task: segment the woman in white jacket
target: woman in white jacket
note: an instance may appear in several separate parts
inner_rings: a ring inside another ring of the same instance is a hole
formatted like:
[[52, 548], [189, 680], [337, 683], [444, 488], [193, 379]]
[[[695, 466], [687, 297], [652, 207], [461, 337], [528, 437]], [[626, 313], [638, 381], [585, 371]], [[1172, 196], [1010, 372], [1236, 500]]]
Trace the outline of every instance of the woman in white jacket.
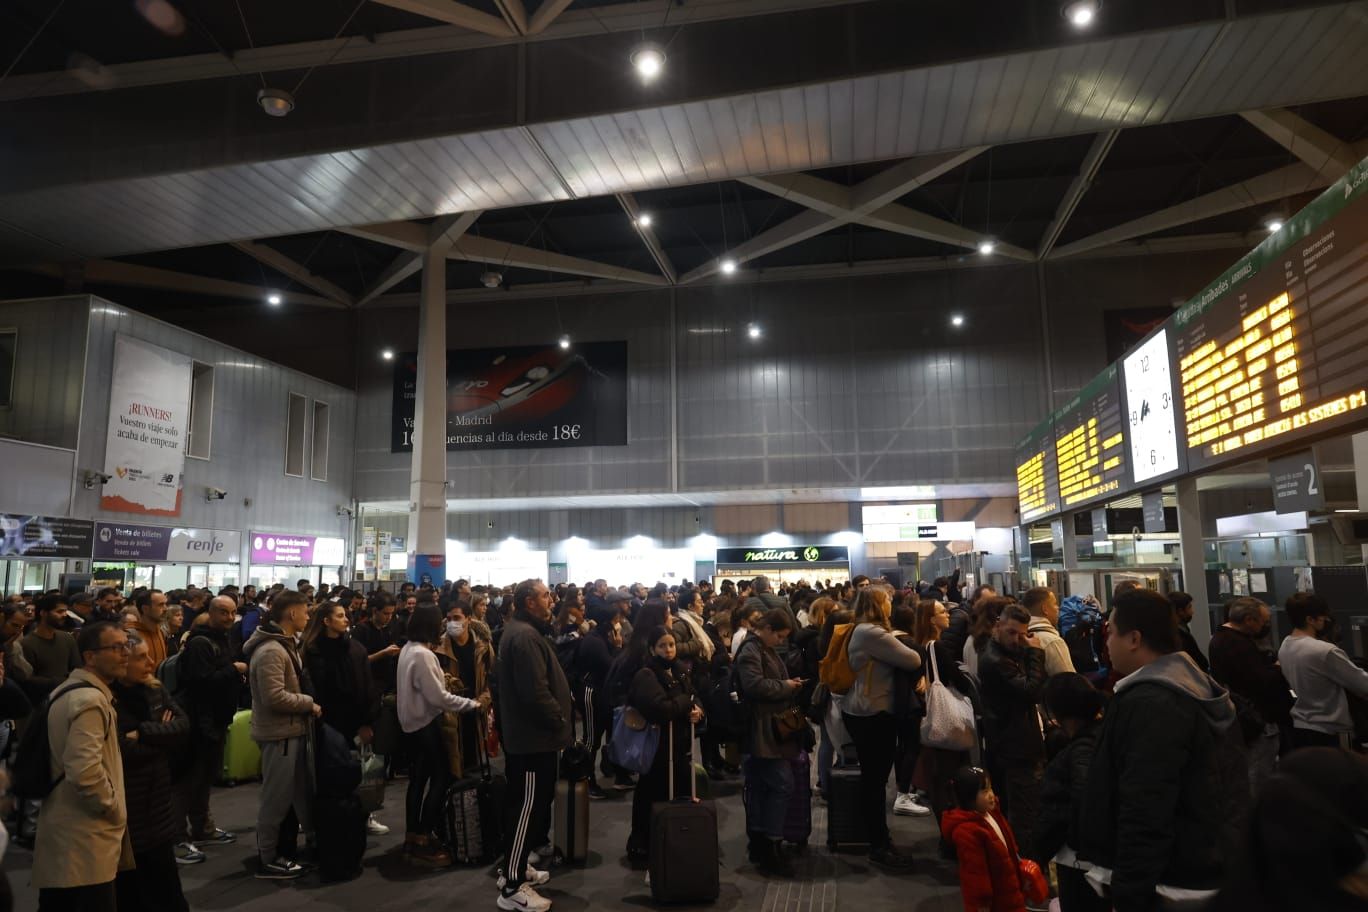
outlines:
[[441, 612], [434, 603], [419, 603], [408, 621], [408, 641], [399, 654], [397, 673], [397, 710], [410, 758], [410, 777], [406, 797], [406, 826], [405, 851], [412, 860], [435, 866], [449, 866], [452, 859], [435, 834], [442, 810], [442, 805], [451, 777], [449, 764], [440, 726], [440, 718], [443, 712], [471, 712], [482, 708], [482, 703], [450, 693], [432, 644], [439, 643], [443, 632]]

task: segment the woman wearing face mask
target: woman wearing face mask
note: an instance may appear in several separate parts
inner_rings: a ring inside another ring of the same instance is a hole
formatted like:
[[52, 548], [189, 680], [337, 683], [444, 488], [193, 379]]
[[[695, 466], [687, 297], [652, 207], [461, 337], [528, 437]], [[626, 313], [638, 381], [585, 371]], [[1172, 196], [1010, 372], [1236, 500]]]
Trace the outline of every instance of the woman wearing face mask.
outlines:
[[688, 676], [676, 662], [676, 641], [669, 627], [663, 626], [654, 627], [646, 641], [650, 651], [648, 660], [632, 678], [627, 704], [639, 712], [648, 723], [661, 726], [660, 743], [650, 770], [640, 776], [632, 803], [632, 826], [627, 845], [628, 858], [635, 864], [644, 864], [649, 856], [651, 811], [654, 803], [669, 800], [669, 765], [672, 728], [676, 796], [688, 793], [693, 766], [690, 762], [691, 724], [702, 721], [704, 711], [694, 703], [692, 684]]
[[[460, 683], [459, 695], [488, 704], [490, 697], [490, 682], [493, 672], [493, 653], [488, 644], [479, 638], [465, 600], [456, 600], [449, 607], [443, 636], [436, 651], [445, 673], [456, 677]], [[464, 769], [472, 769], [478, 764], [476, 740], [482, 736], [479, 720], [474, 715], [460, 718], [461, 752], [461, 764]]]

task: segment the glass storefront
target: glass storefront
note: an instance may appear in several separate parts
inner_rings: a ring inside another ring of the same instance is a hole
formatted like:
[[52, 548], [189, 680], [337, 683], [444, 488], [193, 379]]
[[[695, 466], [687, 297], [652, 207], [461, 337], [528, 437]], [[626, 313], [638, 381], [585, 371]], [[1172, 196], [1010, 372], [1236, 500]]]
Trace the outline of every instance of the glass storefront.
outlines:
[[58, 587], [60, 575], [64, 572], [64, 561], [10, 560], [0, 560], [0, 590], [7, 594], [13, 594], [25, 592], [40, 592]]
[[156, 588], [165, 591], [185, 588], [188, 584], [216, 591], [226, 585], [239, 585], [240, 572], [238, 564], [185, 564], [129, 562], [95, 562], [93, 566], [93, 587], [113, 586], [128, 594], [138, 587]]

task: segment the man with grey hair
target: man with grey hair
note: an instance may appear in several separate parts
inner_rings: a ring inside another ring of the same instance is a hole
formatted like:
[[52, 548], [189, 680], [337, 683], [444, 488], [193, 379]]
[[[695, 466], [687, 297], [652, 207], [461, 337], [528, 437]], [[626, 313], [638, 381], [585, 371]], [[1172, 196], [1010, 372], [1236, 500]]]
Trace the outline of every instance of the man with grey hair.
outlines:
[[1248, 750], [1251, 788], [1257, 793], [1260, 784], [1275, 772], [1282, 727], [1290, 727], [1293, 698], [1275, 655], [1260, 645], [1270, 634], [1271, 611], [1268, 605], [1254, 597], [1239, 597], [1227, 605], [1227, 620], [1213, 635], [1209, 645], [1209, 658], [1212, 677], [1230, 690], [1240, 717]]
[[752, 594], [746, 601], [744, 606], [748, 609], [757, 608], [763, 611], [779, 608], [787, 612], [792, 623], [792, 629], [798, 629], [797, 619], [786, 599], [774, 593], [771, 581], [767, 576], [760, 575], [751, 580]]
[[231, 597], [220, 595], [209, 601], [206, 623], [193, 627], [177, 661], [179, 666], [174, 696], [190, 716], [190, 764], [180, 783], [182, 797], [189, 822], [191, 842], [182, 846], [181, 863], [194, 863], [205, 858], [195, 844], [227, 844], [235, 841], [236, 835], [215, 827], [209, 804], [211, 786], [221, 768], [227, 731], [237, 708], [248, 665], [235, 659], [228, 637], [236, 616], [236, 601]]

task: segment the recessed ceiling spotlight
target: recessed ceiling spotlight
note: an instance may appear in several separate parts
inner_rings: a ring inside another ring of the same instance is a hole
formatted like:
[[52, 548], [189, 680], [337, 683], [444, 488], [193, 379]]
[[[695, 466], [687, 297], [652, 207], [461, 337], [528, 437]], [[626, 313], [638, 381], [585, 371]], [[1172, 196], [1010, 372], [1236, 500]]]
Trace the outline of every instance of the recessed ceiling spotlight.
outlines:
[[990, 255], [995, 251], [996, 245], [992, 239], [984, 239], [978, 243], [978, 253], [985, 255]]
[[382, 359], [388, 361], [393, 360], [394, 356], [394, 353], [392, 349], [386, 348], [381, 351], [381, 355]]
[[273, 117], [284, 117], [293, 111], [295, 107], [295, 99], [291, 93], [283, 89], [263, 88], [257, 92], [257, 102], [266, 114]]
[[172, 36], [179, 36], [184, 33], [186, 27], [184, 18], [179, 11], [166, 0], [135, 0], [134, 6], [140, 15], [152, 26], [165, 34]]
[[643, 228], [649, 228], [652, 224], [652, 216], [648, 213], [643, 212], [638, 215], [636, 222], [637, 226]]
[[1276, 217], [1270, 217], [1265, 223], [1265, 227], [1270, 234], [1276, 233], [1282, 229], [1284, 225], [1284, 221], [1280, 218]]
[[1062, 12], [1065, 18], [1074, 26], [1079, 29], [1084, 29], [1090, 26], [1095, 20], [1101, 6], [1100, 0], [1074, 0], [1063, 5]]
[[734, 274], [737, 270], [738, 266], [737, 262], [731, 258], [726, 258], [720, 261], [719, 267], [721, 272], [726, 275]]
[[757, 339], [761, 337], [762, 333], [761, 327], [755, 323], [751, 323], [748, 327], [748, 334], [751, 339]]
[[567, 334], [562, 334], [559, 339], [559, 347], [564, 350], [568, 350], [571, 346], [571, 337]]
[[643, 42], [633, 49], [630, 57], [632, 65], [643, 82], [649, 83], [655, 80], [663, 71], [666, 59], [665, 51], [661, 46], [653, 42]]
[[481, 274], [480, 281], [483, 286], [490, 289], [498, 288], [502, 284], [503, 280], [502, 274], [496, 271], [490, 270]]
[[266, 299], [267, 303], [272, 306], [278, 306], [282, 303], [283, 297], [277, 292], [270, 292]]
[[951, 317], [951, 322], [954, 327], [961, 327], [964, 323], [964, 318], [961, 314], [956, 314]]

